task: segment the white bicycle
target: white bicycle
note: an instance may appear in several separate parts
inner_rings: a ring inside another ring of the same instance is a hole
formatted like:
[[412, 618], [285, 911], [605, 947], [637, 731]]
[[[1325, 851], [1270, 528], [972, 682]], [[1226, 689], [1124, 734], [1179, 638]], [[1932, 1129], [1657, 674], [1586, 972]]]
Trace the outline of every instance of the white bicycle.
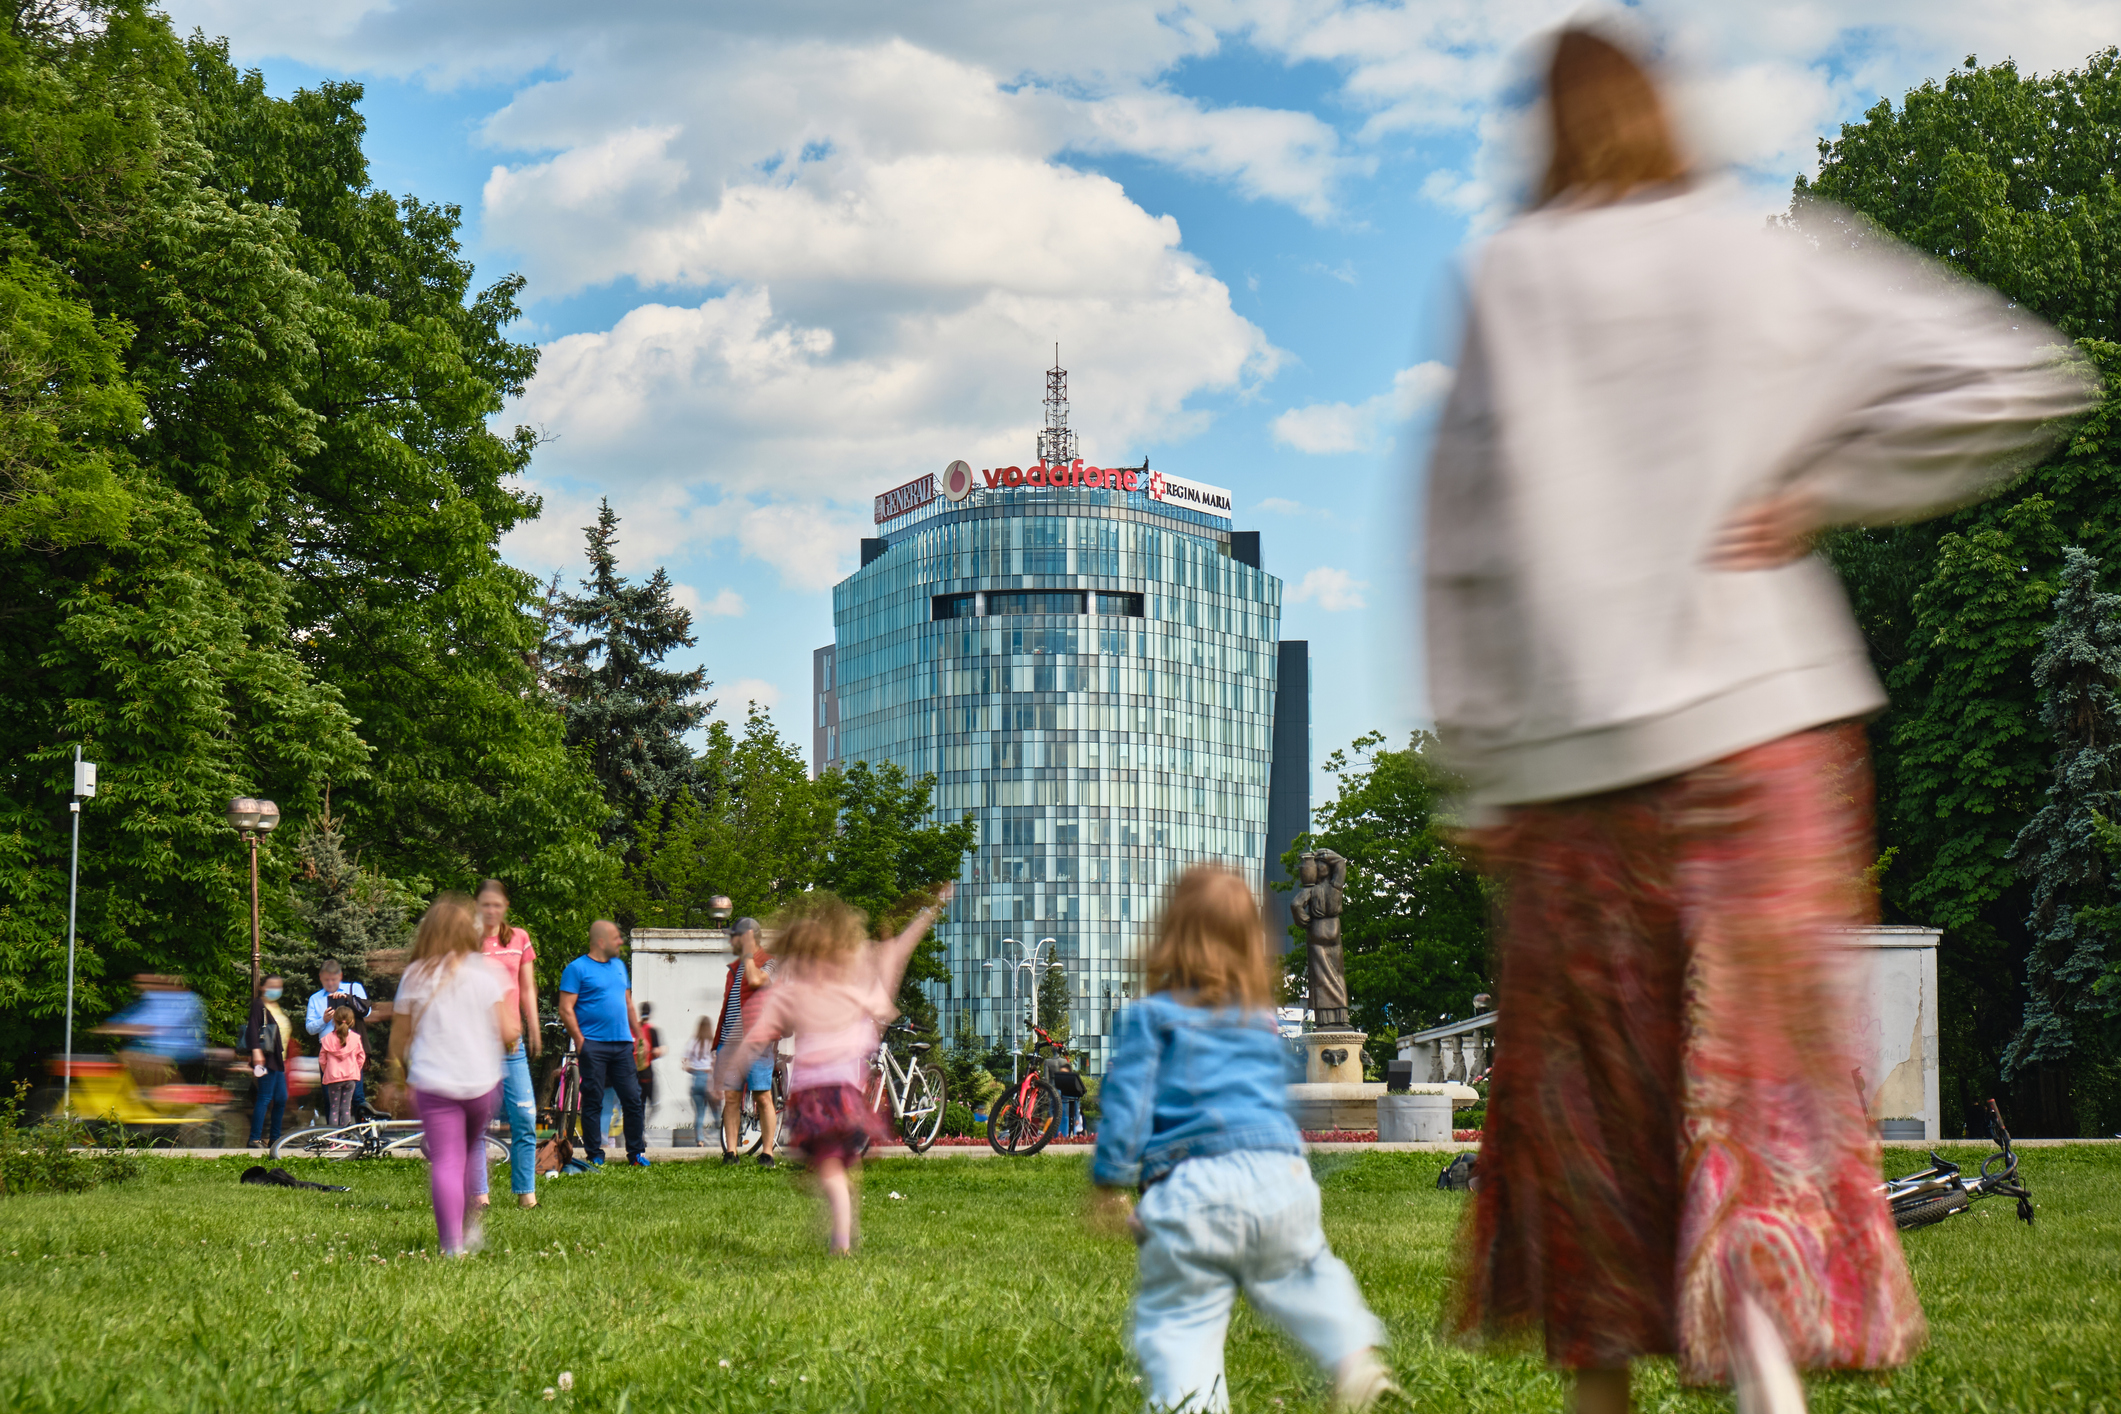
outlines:
[[913, 1152], [920, 1153], [930, 1148], [938, 1137], [946, 1103], [946, 1080], [941, 1070], [922, 1064], [922, 1056], [932, 1048], [929, 1042], [912, 1042], [907, 1045], [908, 1059], [902, 1067], [891, 1049], [890, 1032], [915, 1034], [912, 1026], [901, 1022], [888, 1028], [872, 1061], [872, 1077], [866, 1094], [872, 1109], [881, 1112], [887, 1099], [902, 1140]]

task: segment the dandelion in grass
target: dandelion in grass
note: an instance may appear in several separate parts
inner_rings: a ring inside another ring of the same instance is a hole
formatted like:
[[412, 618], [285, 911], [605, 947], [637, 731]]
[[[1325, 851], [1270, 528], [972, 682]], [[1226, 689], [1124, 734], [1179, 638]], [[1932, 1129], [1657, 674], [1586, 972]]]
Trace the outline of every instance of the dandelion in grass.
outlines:
[[574, 1384], [574, 1377], [570, 1371], [562, 1371], [557, 1378], [558, 1388], [562, 1391], [571, 1391]]

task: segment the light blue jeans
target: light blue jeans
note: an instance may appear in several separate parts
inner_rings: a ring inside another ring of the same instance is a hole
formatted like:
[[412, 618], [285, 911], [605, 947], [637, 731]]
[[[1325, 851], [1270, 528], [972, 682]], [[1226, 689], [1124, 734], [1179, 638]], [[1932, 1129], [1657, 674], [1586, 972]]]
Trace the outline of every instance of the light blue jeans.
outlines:
[[[525, 1047], [520, 1043], [504, 1057], [499, 1116], [506, 1119], [510, 1126], [509, 1159], [512, 1192], [517, 1195], [535, 1192], [537, 1140], [535, 1092]], [[475, 1153], [471, 1165], [474, 1181], [473, 1194], [484, 1194], [488, 1191], [484, 1148], [480, 1146]]]
[[1291, 1336], [1329, 1376], [1350, 1355], [1384, 1343], [1385, 1329], [1367, 1307], [1350, 1270], [1329, 1249], [1322, 1230], [1319, 1192], [1301, 1155], [1253, 1150], [1185, 1160], [1144, 1195], [1136, 1212], [1144, 1232], [1139, 1254], [1132, 1338], [1150, 1409], [1225, 1412], [1230, 1406], [1223, 1359], [1225, 1337], [1236, 1294], [1241, 1290], [1257, 1312]]

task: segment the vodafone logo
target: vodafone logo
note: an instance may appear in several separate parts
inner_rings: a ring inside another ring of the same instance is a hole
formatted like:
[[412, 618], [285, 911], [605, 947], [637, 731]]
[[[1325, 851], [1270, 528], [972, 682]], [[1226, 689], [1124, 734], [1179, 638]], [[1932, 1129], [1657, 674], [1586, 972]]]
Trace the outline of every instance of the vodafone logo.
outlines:
[[940, 484], [940, 492], [945, 499], [953, 503], [962, 502], [969, 496], [974, 488], [974, 474], [968, 463], [962, 460], [955, 460], [950, 463], [943, 473]]
[[1026, 470], [1015, 466], [980, 471], [988, 489], [1031, 487], [1110, 489], [1131, 492], [1141, 489], [1142, 479], [1138, 472], [1130, 469], [1102, 468], [1087, 464], [1079, 458], [1068, 464], [1051, 466], [1041, 462]]

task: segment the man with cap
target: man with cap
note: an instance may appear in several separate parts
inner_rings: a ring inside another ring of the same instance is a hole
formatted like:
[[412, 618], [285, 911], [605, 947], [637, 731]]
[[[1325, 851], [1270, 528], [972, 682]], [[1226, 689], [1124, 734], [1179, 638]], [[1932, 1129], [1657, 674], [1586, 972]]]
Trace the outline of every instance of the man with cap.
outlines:
[[[731, 939], [734, 956], [728, 967], [723, 1004], [715, 1041], [716, 1052], [742, 1038], [746, 1005], [753, 993], [772, 984], [773, 959], [760, 950], [759, 923], [746, 916], [732, 924]], [[773, 1167], [777, 1120], [772, 1099], [773, 1055], [770, 1050], [753, 1061], [743, 1087], [731, 1086], [724, 1096], [724, 1164], [738, 1163], [743, 1090], [751, 1091], [761, 1128], [760, 1166]]]

